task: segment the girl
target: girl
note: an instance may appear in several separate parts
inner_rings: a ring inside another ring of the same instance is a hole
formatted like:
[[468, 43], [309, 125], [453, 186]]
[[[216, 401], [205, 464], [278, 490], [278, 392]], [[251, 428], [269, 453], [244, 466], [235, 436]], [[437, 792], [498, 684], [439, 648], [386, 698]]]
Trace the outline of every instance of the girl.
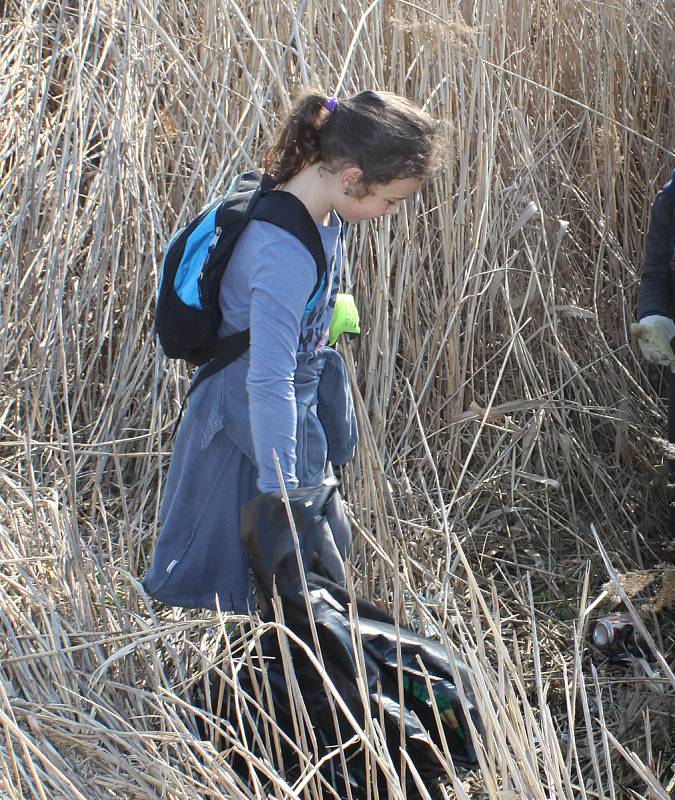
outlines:
[[[240, 537], [240, 508], [259, 493], [280, 491], [272, 451], [277, 453], [287, 488], [317, 484], [333, 472], [331, 465], [350, 461], [356, 442], [356, 426], [345, 368], [339, 354], [325, 345], [342, 271], [341, 221], [357, 222], [395, 213], [401, 201], [418, 190], [439, 164], [438, 123], [406, 99], [390, 93], [366, 91], [343, 101], [310, 91], [298, 99], [272, 147], [266, 152], [263, 167], [275, 182], [275, 190], [290, 193], [302, 202], [318, 227], [329, 269], [318, 291], [310, 298], [316, 282], [316, 263], [305, 246], [291, 234], [267, 222], [251, 220], [238, 240], [220, 285], [221, 336], [250, 328], [250, 350], [194, 389], [180, 427], [165, 486], [161, 510], [162, 525], [151, 568], [142, 582], [148, 592], [166, 604], [247, 613], [250, 602], [248, 569]], [[328, 519], [338, 551], [344, 559], [348, 553], [352, 535], [337, 492]]]

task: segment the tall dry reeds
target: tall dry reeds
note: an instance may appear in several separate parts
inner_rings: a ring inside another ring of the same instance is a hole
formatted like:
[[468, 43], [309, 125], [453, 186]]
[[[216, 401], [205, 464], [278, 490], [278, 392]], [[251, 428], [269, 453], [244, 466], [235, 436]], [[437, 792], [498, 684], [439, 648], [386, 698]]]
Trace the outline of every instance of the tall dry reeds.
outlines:
[[[673, 14], [664, 0], [404, 1], [271, 0], [31, 2], [0, 3], [2, 115], [0, 125], [1, 446], [0, 453], [0, 716], [0, 798], [327, 797], [308, 759], [300, 774], [284, 774], [274, 755], [253, 761], [248, 782], [235, 775], [228, 754], [248, 751], [237, 729], [218, 725], [224, 755], [199, 736], [193, 693], [213, 664], [230, 678], [262, 630], [255, 625], [240, 641], [234, 619], [162, 608], [148, 601], [139, 585], [157, 529], [159, 494], [188, 374], [159, 355], [150, 328], [163, 247], [173, 231], [226, 186], [231, 174], [257, 163], [295, 92], [306, 84], [344, 93], [375, 87], [404, 93], [452, 126], [445, 170], [394, 218], [349, 231], [346, 288], [356, 295], [365, 336], [344, 352], [357, 395], [362, 441], [358, 459], [341, 477], [357, 535], [351, 575], [359, 591], [384, 603], [404, 622], [456, 645], [470, 666], [485, 725], [480, 774], [458, 775], [448, 762], [448, 796], [505, 798], [665, 798], [668, 792], [672, 703], [672, 570], [652, 571], [664, 536], [665, 498], [662, 456], [653, 439], [665, 429], [659, 372], [643, 363], [629, 337], [650, 201], [673, 166]], [[588, 646], [589, 622], [622, 593], [646, 627], [645, 657], [611, 664]], [[353, 733], [388, 768], [369, 721]], [[390, 795], [401, 796], [393, 770]]]

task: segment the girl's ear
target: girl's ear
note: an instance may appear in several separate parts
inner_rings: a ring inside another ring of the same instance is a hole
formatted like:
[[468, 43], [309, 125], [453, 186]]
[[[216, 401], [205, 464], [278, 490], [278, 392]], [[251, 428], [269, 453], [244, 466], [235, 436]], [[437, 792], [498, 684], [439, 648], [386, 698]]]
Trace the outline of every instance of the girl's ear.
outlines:
[[352, 165], [343, 167], [339, 171], [339, 183], [340, 189], [344, 192], [352, 192], [358, 187], [363, 175], [362, 169]]

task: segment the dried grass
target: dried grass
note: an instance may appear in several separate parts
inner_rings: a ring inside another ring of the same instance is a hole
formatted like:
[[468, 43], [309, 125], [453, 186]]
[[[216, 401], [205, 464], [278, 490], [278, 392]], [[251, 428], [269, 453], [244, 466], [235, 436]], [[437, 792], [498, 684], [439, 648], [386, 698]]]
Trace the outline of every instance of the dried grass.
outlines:
[[[448, 762], [449, 798], [665, 798], [672, 789], [672, 569], [650, 584], [623, 588], [619, 573], [651, 574], [663, 541], [665, 494], [661, 451], [652, 439], [665, 427], [659, 373], [641, 361], [628, 337], [650, 200], [673, 164], [673, 19], [665, 2], [571, 0], [447, 2], [233, 2], [9, 2], [0, 4], [0, 153], [0, 367], [4, 378], [0, 394], [0, 628], [0, 796], [10, 798], [197, 798], [330, 796], [309, 759], [299, 777], [279, 770], [273, 725], [269, 726], [269, 759], [252, 759], [248, 783], [234, 773], [229, 755], [249, 751], [240, 731], [193, 707], [195, 688], [215, 665], [231, 677], [262, 632], [261, 625], [236, 635], [236, 618], [164, 608], [147, 601], [139, 585], [157, 529], [159, 491], [187, 373], [159, 356], [149, 330], [163, 244], [180, 223], [225, 186], [231, 174], [255, 163], [295, 90], [308, 83], [349, 92], [373, 86], [407, 94], [454, 127], [446, 170], [394, 219], [365, 224], [349, 235], [348, 287], [357, 297], [366, 336], [345, 355], [358, 397], [362, 444], [357, 461], [341, 476], [358, 537], [351, 576], [359, 592], [378, 599], [403, 621], [457, 646], [470, 666], [485, 726], [480, 773], [458, 776]], [[611, 605], [610, 593], [623, 597], [641, 620], [653, 653], [618, 664], [604, 660], [588, 646], [589, 623]], [[391, 797], [402, 796], [373, 721], [353, 733], [391, 778]], [[309, 756], [313, 748], [297, 692], [298, 747]], [[200, 714], [226, 749], [220, 753], [197, 733]], [[241, 702], [240, 713], [266, 704], [262, 696]], [[222, 654], [225, 619], [233, 625]]]

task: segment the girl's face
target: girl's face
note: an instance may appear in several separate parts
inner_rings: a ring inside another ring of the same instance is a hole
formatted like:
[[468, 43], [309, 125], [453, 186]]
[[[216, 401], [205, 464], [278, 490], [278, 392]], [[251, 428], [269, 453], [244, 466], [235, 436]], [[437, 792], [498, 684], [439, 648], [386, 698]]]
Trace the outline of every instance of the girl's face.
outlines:
[[374, 184], [367, 195], [359, 199], [354, 195], [357, 185], [357, 180], [352, 172], [351, 178], [346, 172], [340, 174], [340, 181], [341, 189], [334, 207], [338, 214], [348, 222], [353, 223], [376, 218], [385, 215], [392, 215], [398, 212], [400, 203], [420, 189], [423, 181], [413, 177], [393, 180], [385, 184]]

